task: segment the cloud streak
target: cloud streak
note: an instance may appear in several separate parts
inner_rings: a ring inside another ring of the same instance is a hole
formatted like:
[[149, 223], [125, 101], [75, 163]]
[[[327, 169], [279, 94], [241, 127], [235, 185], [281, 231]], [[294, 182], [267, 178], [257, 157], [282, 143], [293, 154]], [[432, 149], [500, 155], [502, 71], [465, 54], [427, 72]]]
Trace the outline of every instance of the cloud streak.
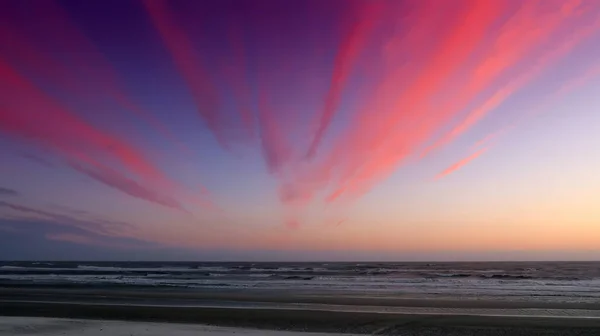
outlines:
[[177, 201], [167, 196], [160, 194], [117, 172], [109, 167], [93, 162], [89, 165], [84, 165], [74, 162], [70, 162], [69, 165], [74, 169], [86, 175], [95, 180], [115, 189], [123, 192], [133, 197], [141, 199], [163, 206], [179, 210], [187, 213], [188, 211]]
[[45, 159], [37, 155], [26, 153], [22, 153], [24, 154], [20, 154], [21, 157], [40, 165], [49, 168], [53, 168], [54, 166], [52, 163]]
[[[350, 127], [337, 142], [329, 159], [323, 160], [324, 164], [316, 167], [317, 172], [310, 175], [330, 175], [326, 172], [338, 171], [337, 181], [326, 200], [334, 201], [345, 194], [354, 197], [358, 197], [380, 180], [386, 177], [438, 128], [450, 117], [447, 110], [434, 111], [427, 109], [431, 97], [441, 90], [446, 79], [454, 73], [475, 49], [490, 27], [502, 12], [503, 3], [463, 2], [451, 9], [444, 19], [444, 25], [451, 28], [437, 32], [438, 41], [434, 46], [409, 47], [405, 43], [412, 43], [430, 32], [431, 19], [439, 19], [438, 14], [450, 8], [439, 7], [433, 2], [423, 2], [423, 5], [417, 5], [414, 21], [406, 36], [398, 36], [386, 48], [387, 58], [415, 57], [416, 64], [422, 65], [421, 72], [414, 73], [411, 66], [398, 66], [398, 62], [388, 61], [390, 67], [382, 71], [386, 75], [375, 87], [365, 106], [361, 108]], [[407, 78], [412, 84], [404, 86]], [[406, 55], [403, 50], [409, 50], [410, 54]], [[398, 88], [406, 87], [403, 91]]]
[[[385, 62], [377, 63], [379, 72], [386, 73], [368, 96], [348, 129], [344, 131], [332, 150], [298, 179], [286, 185], [298, 195], [316, 195], [318, 190], [330, 186], [324, 201], [333, 202], [345, 196], [351, 199], [357, 199], [410, 160], [416, 160], [449, 143], [497, 108], [512, 95], [525, 87], [556, 63], [569, 55], [574, 48], [597, 32], [598, 6], [591, 2], [568, 1], [549, 4], [535, 1], [523, 3], [465, 1], [443, 4], [433, 1], [412, 2], [411, 13], [405, 22], [410, 24], [410, 30], [395, 34], [384, 47]], [[443, 16], [443, 29], [433, 31], [430, 24]], [[417, 43], [424, 36], [434, 36], [434, 44]], [[457, 169], [483, 153], [479, 151], [453, 170]], [[447, 133], [431, 145], [427, 144], [439, 133]], [[444, 131], [457, 119], [463, 119], [448, 132]]]
[[600, 65], [594, 65], [585, 69], [583, 73], [566, 81], [560, 85], [558, 89], [554, 91], [534, 107], [523, 113], [521, 117], [508, 126], [495, 131], [488, 134], [474, 144], [474, 148], [486, 147], [468, 157], [461, 160], [436, 177], [439, 179], [461, 168], [477, 157], [496, 145], [499, 138], [506, 135], [508, 133], [530, 119], [541, 113], [551, 107], [551, 105], [556, 103], [566, 95], [583, 86], [593, 79], [600, 77]]
[[153, 247], [156, 245], [139, 241], [123, 239], [113, 239], [109, 240], [104, 237], [91, 235], [87, 234], [66, 232], [58, 232], [56, 233], [48, 233], [43, 236], [48, 240], [69, 243], [80, 245], [116, 249], [124, 249], [122, 250], [132, 249]]
[[455, 172], [471, 162], [489, 150], [488, 146], [477, 151], [455, 163], [440, 173], [436, 176], [436, 179], [440, 179], [449, 175]]
[[0, 201], [0, 208], [8, 209], [22, 214], [38, 216], [45, 220], [49, 220], [59, 226], [72, 227], [94, 234], [111, 237], [126, 236], [131, 234], [135, 230], [134, 226], [128, 223], [103, 219], [98, 219], [92, 220], [88, 218], [82, 218], [78, 216], [69, 215], [45, 210], [10, 202]]
[[[143, 155], [140, 151], [116, 136], [100, 130], [80, 118], [65, 106], [42, 91], [26, 78], [12, 68], [0, 57], [0, 89], [8, 95], [3, 101], [4, 105], [0, 112], [0, 129], [10, 135], [33, 143], [52, 151], [71, 163], [71, 167], [113, 188], [117, 188], [129, 195], [163, 205], [183, 209], [175, 203], [166, 201], [167, 196], [153, 197], [147, 190], [159, 188], [169, 194], [186, 191], [170, 180]], [[108, 170], [108, 165], [104, 164], [104, 175], [98, 172], [98, 163], [95, 170], [84, 169], [85, 165], [100, 160], [107, 160], [122, 167], [129, 173], [133, 174], [150, 187], [143, 187], [115, 170]]]
[[275, 175], [281, 174], [284, 167], [288, 164], [292, 157], [292, 151], [291, 146], [288, 142], [282, 128], [278, 122], [276, 113], [273, 109], [268, 100], [267, 96], [263, 93], [260, 98], [259, 115], [259, 126], [262, 150], [269, 172]]
[[[425, 155], [429, 152], [446, 145], [476, 124], [489, 113], [497, 108], [512, 95], [536, 78], [545, 70], [568, 54], [580, 43], [598, 30], [600, 21], [597, 20], [588, 26], [564, 37], [560, 43], [555, 43], [555, 50], [545, 51], [529, 69], [511, 79], [507, 84], [501, 87], [480, 105], [467, 114], [465, 118], [440, 140], [426, 150]], [[517, 27], [510, 29], [498, 38], [499, 42], [494, 49], [504, 51], [508, 50], [512, 52], [507, 55], [501, 53], [497, 55], [487, 55], [480, 68], [476, 69], [475, 74], [484, 74], [483, 78], [489, 78], [489, 72], [499, 74], [503, 68], [511, 64], [508, 60], [520, 60], [531, 49], [538, 44], [542, 38], [547, 39], [559, 26], [569, 16], [571, 20], [576, 20], [582, 15], [568, 15], [580, 7], [570, 2], [566, 2], [556, 13], [550, 13], [549, 17], [542, 21], [541, 27], [534, 18], [535, 12], [529, 8], [523, 11], [532, 12], [527, 17], [519, 18]], [[515, 39], [509, 39], [504, 35], [513, 35], [521, 38]], [[492, 68], [488, 63], [496, 62]], [[534, 2], [525, 4], [531, 6]], [[536, 23], [538, 26], [529, 26]], [[523, 26], [523, 22], [529, 22]], [[478, 87], [477, 91], [482, 90]]]
[[[69, 63], [56, 61], [43, 43], [34, 43], [33, 38], [21, 32], [27, 30], [12, 22], [6, 21], [0, 28], [0, 40], [11, 46], [4, 52], [27, 70], [34, 70], [38, 77], [50, 83], [56, 88], [86, 104], [103, 105], [105, 101], [110, 101], [122, 109], [131, 113], [139, 119], [149, 125], [152, 129], [182, 150], [189, 154], [189, 148], [174, 136], [172, 132], [150, 113], [142, 108], [126, 95], [122, 79], [109, 61], [105, 58], [92, 41], [72, 21], [69, 15], [59, 3], [52, 0], [40, 2], [33, 11], [44, 14], [37, 18], [36, 24], [43, 25], [45, 39], [54, 41], [53, 47], [63, 48], [63, 57], [67, 58]], [[115, 109], [111, 107], [107, 112]]]
[[311, 142], [307, 155], [310, 159], [314, 156], [322, 139], [323, 136], [329, 127], [339, 105], [344, 86], [349, 78], [355, 62], [361, 52], [365, 47], [367, 39], [375, 25], [381, 10], [381, 3], [375, 2], [351, 2], [350, 14], [352, 17], [335, 57], [331, 80], [322, 111], [318, 115], [317, 129]]
[[[282, 221], [292, 229], [301, 225], [297, 218], [314, 202], [329, 203], [358, 200], [403, 166], [423, 161], [451, 144], [542, 80], [553, 69], [578, 59], [567, 59], [600, 31], [600, 6], [597, 1], [575, 0], [488, 1], [468, 0], [347, 1], [342, 2], [304, 1], [287, 8], [276, 1], [250, 2], [237, 6], [157, 0], [142, 0], [131, 7], [143, 18], [134, 27], [148, 33], [139, 39], [140, 46], [153, 40], [155, 48], [136, 51], [152, 60], [167, 59], [165, 69], [182, 78], [205, 129], [217, 143], [218, 151], [202, 143], [198, 147], [217, 156], [232, 153], [232, 145], [241, 139], [261, 151], [265, 167], [275, 181], [278, 199], [287, 212]], [[121, 120], [121, 110], [133, 115], [167, 141], [167, 146], [186, 149], [174, 133], [127, 92], [126, 78], [109, 60], [131, 61], [124, 55], [103, 55], [115, 46], [104, 46], [88, 36], [84, 20], [71, 20], [85, 5], [70, 11], [57, 2], [45, 1], [20, 23], [17, 15], [0, 14], [0, 65], [0, 131], [57, 157], [69, 169], [122, 194], [158, 206], [187, 213], [194, 204], [206, 209], [215, 209], [203, 187], [193, 191], [173, 178], [177, 172], [163, 170], [168, 162], [153, 162], [147, 155], [155, 147], [141, 145], [144, 133], [128, 135], [110, 131], [107, 124]], [[481, 139], [473, 153], [436, 175], [438, 179], [452, 174], [486, 152], [497, 138], [509, 132], [501, 129]], [[586, 83], [592, 75], [586, 77], [558, 89], [567, 92]], [[21, 8], [8, 2], [0, 4], [0, 9]]]
[[0, 197], [10, 196], [10, 197], [14, 196], [18, 196], [19, 194], [16, 190], [8, 188], [0, 187]]
[[[288, 139], [289, 132], [278, 120], [289, 112], [285, 110], [275, 110], [267, 103], [265, 82], [257, 82], [258, 124], [261, 147], [267, 168], [280, 182], [279, 197], [285, 206], [297, 208], [308, 204], [318, 195], [323, 194], [326, 203], [359, 198], [410, 160], [419, 160], [450, 143], [500, 106], [510, 97], [524, 88], [598, 30], [594, 16], [587, 13], [599, 10], [593, 3], [582, 1], [547, 2], [535, 1], [522, 3], [465, 1], [446, 3], [433, 1], [409, 1], [400, 5], [393, 2], [352, 2], [338, 17], [345, 21], [322, 106], [316, 113], [316, 128], [309, 138], [305, 160], [297, 161], [293, 154], [299, 151]], [[218, 94], [204, 63], [190, 37], [194, 33], [185, 31], [182, 25], [176, 24], [174, 12], [162, 1], [145, 1], [144, 6], [193, 94], [199, 110], [210, 129], [225, 148], [227, 143], [217, 101]], [[366, 93], [350, 123], [329, 149], [320, 148], [322, 141], [340, 107], [341, 99], [360, 71], [380, 75]], [[250, 90], [243, 85], [241, 65], [249, 66], [238, 34], [229, 39], [236, 51], [230, 77], [235, 96], [248, 108]], [[270, 76], [269, 87], [275, 89], [279, 77]], [[260, 67], [260, 78], [270, 71]], [[394, 13], [409, 13], [401, 17]]]
[[223, 129], [221, 118], [219, 111], [219, 100], [218, 93], [215, 88], [209, 74], [195, 50], [191, 40], [183, 29], [176, 24], [177, 20], [166, 2], [161, 0], [142, 0], [144, 7], [170, 53], [181, 75], [187, 83], [196, 104], [197, 111], [223, 148], [229, 148], [229, 144]]

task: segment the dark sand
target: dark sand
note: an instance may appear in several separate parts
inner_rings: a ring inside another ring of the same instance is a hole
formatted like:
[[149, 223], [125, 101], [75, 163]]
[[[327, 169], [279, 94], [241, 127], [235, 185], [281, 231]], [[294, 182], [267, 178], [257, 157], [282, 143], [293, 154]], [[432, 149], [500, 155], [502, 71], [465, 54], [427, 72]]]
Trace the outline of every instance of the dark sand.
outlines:
[[576, 309], [600, 310], [600, 302], [594, 303], [566, 303], [548, 302], [532, 300], [528, 301], [519, 301], [480, 299], [476, 297], [468, 298], [453, 298], [445, 297], [425, 298], [399, 294], [392, 296], [360, 296], [341, 293], [335, 296], [330, 293], [306, 292], [289, 292], [254, 290], [174, 290], [156, 289], [146, 290], [112, 289], [46, 288], [0, 288], [0, 299], [11, 300], [89, 302], [99, 303], [108, 302], [113, 303], [158, 304], [182, 304], [225, 303], [229, 302], [242, 303], [282, 303], [330, 304], [356, 306], [423, 307], [469, 308], [480, 308], [521, 309], [525, 308], [544, 309]]
[[[600, 335], [600, 319], [590, 318], [523, 317], [419, 314], [407, 314], [294, 309], [210, 307], [172, 306], [143, 306], [165, 301], [203, 304], [209, 302], [225, 303], [229, 300], [243, 302], [256, 302], [259, 298], [264, 302], [297, 302], [304, 299], [316, 303], [363, 305], [376, 302], [379, 306], [428, 307], [464, 307], [523, 308], [518, 303], [469, 300], [435, 300], [368, 298], [295, 296], [289, 295], [261, 295], [255, 291], [245, 294], [230, 292], [205, 293], [199, 292], [192, 293], [157, 291], [120, 291], [48, 289], [25, 290], [13, 288], [0, 290], [0, 315], [141, 321], [191, 323], [263, 329], [367, 334], [378, 335], [432, 335], [459, 335], [506, 336], [535, 335]], [[564, 305], [538, 302], [528, 304], [540, 308], [598, 309], [600, 305]], [[126, 303], [138, 304], [132, 306]]]

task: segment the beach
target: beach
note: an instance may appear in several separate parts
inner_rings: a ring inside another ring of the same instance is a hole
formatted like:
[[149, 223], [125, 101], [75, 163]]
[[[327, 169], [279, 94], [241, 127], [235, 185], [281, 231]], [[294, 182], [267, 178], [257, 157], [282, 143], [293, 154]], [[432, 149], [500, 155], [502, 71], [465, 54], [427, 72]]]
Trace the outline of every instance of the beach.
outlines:
[[154, 336], [170, 335], [175, 336], [226, 336], [231, 335], [262, 336], [331, 336], [331, 334], [317, 333], [303, 333], [279, 331], [271, 331], [197, 325], [185, 324], [148, 323], [132, 322], [71, 319], [40, 318], [22, 317], [0, 317], [0, 335], [26, 335], [51, 336], [55, 335], [76, 336], [99, 336], [103, 335], [120, 336], [133, 336], [137, 335]]
[[444, 316], [396, 314], [329, 312], [277, 310], [189, 309], [168, 309], [156, 307], [117, 307], [52, 305], [6, 305], [2, 303], [2, 315], [62, 316], [62, 318], [0, 316], [0, 335], [38, 335], [42, 336], [69, 335], [95, 336], [106, 335], [116, 336], [153, 335], [185, 336], [189, 335], [204, 336], [253, 335], [278, 336], [344, 335], [461, 336], [529, 336], [544, 335], [567, 336], [598, 335], [600, 331], [600, 322], [595, 319], [568, 318], [496, 317], [466, 316], [450, 315]]
[[[41, 335], [97, 335], [98, 330], [111, 330], [110, 335], [163, 335], [167, 329], [170, 336], [183, 336], [190, 332], [196, 335], [227, 335], [232, 333], [246, 335], [277, 335], [281, 332], [375, 335], [485, 336], [554, 335], [600, 335], [600, 309], [598, 263], [448, 263], [444, 264], [412, 263], [279, 263], [98, 263], [14, 262], [0, 267], [0, 316], [3, 335], [14, 335], [16, 330]], [[47, 324], [63, 326], [60, 332], [53, 329]], [[212, 329], [206, 326], [233, 328], [239, 329]]]
[[[161, 333], [162, 328], [172, 328], [171, 336], [187, 335], [191, 324], [201, 326], [206, 325], [242, 328], [233, 331], [245, 335], [254, 335], [252, 330], [259, 330], [379, 335], [565, 335], [600, 335], [600, 307], [587, 304], [577, 307], [572, 304], [564, 306], [557, 303], [538, 303], [523, 307], [515, 303], [469, 300], [440, 301], [430, 300], [389, 300], [372, 298], [368, 301], [350, 298], [304, 297], [314, 303], [293, 303], [289, 301], [303, 301], [300, 297], [273, 293], [267, 295], [238, 293], [238, 301], [234, 292], [214, 293], [197, 293], [142, 291], [101, 291], [57, 289], [12, 289], [0, 290], [0, 315], [4, 316], [1, 325], [5, 325], [10, 321], [5, 318], [23, 316], [53, 318], [63, 318], [94, 321], [92, 329], [104, 328], [106, 321], [129, 321], [117, 325], [122, 335], [152, 335]], [[41, 326], [34, 332], [40, 335], [62, 335], [59, 333], [49, 333]], [[213, 329], [197, 329], [207, 333]], [[27, 324], [30, 320], [17, 320]]]

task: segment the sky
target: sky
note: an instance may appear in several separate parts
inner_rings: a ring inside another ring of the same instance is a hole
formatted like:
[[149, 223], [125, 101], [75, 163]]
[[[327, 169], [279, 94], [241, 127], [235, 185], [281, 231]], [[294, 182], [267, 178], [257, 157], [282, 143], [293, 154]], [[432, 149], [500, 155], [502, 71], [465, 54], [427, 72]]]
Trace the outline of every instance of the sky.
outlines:
[[179, 0], [0, 0], [0, 259], [237, 260], [600, 260], [600, 2], [593, 0], [455, 0], [219, 0], [209, 1]]

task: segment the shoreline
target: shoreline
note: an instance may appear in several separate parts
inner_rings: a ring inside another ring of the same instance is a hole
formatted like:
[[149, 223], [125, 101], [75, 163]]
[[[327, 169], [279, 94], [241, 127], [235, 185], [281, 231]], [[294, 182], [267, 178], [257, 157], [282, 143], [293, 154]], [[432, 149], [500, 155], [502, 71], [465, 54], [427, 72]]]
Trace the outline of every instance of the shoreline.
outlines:
[[338, 296], [318, 292], [244, 291], [118, 290], [97, 289], [0, 288], [0, 316], [80, 319], [90, 321], [127, 321], [145, 324], [152, 322], [231, 327], [264, 330], [335, 333], [339, 334], [463, 336], [467, 335], [488, 336], [563, 336], [600, 335], [600, 303], [565, 303], [538, 301], [485, 300], [476, 298], [421, 298], [399, 294], [395, 296], [360, 296], [350, 293], [342, 293]]
[[246, 336], [334, 336], [340, 334], [295, 332], [285, 331], [271, 331], [263, 330], [188, 324], [143, 322], [70, 319], [27, 317], [0, 317], [0, 336], [28, 335], [49, 336], [61, 335], [66, 336], [103, 336], [107, 335], [150, 336], [161, 336], [165, 335], [176, 336], [226, 336], [242, 334]]
[[[28, 317], [0, 317], [0, 336], [10, 336], [22, 334], [45, 336], [63, 335], [68, 336], [101, 336], [105, 335], [156, 336], [168, 335], [175, 336], [230, 336], [234, 335], [261, 336], [357, 336], [362, 333], [324, 333], [307, 330], [298, 331], [280, 330], [271, 330], [215, 326], [195, 324], [117, 321]], [[585, 328], [569, 329], [540, 329], [522, 328], [516, 327], [494, 328], [437, 327], [402, 326], [393, 325], [385, 325], [367, 334], [374, 335], [431, 336], [569, 336], [588, 336], [597, 335], [597, 331]]]
[[600, 302], [562, 302], [538, 300], [534, 297], [529, 300], [514, 300], [473, 297], [425, 296], [420, 296], [401, 294], [375, 296], [341, 292], [334, 295], [330, 292], [307, 292], [297, 291], [293, 293], [275, 290], [268, 291], [262, 290], [180, 290], [117, 289], [45, 288], [41, 287], [31, 288], [0, 287], [0, 296], [3, 300], [26, 301], [45, 301], [54, 302], [58, 301], [90, 303], [154, 304], [184, 306], [215, 304], [222, 306], [229, 304], [235, 306], [265, 304], [274, 305], [297, 304], [312, 304], [354, 306], [403, 307], [427, 308], [486, 309], [553, 309], [576, 310], [600, 310]]
[[[41, 302], [36, 303], [0, 301], [0, 316], [21, 316], [94, 320], [106, 320], [194, 324], [255, 329], [352, 334], [390, 334], [415, 335], [427, 331], [434, 335], [451, 335], [450, 331], [458, 335], [600, 335], [600, 318], [587, 318], [571, 317], [565, 318], [521, 316], [487, 316], [383, 313], [367, 312], [306, 310], [301, 309], [233, 308], [172, 307], [116, 305]], [[434, 333], [443, 329], [445, 333]]]
[[137, 303], [117, 303], [71, 302], [55, 300], [51, 301], [9, 300], [0, 299], [0, 303], [7, 304], [16, 304], [37, 305], [50, 304], [80, 306], [94, 306], [107, 308], [112, 307], [138, 307], [142, 308], [149, 307], [166, 309], [171, 308], [219, 309], [242, 310], [279, 310], [333, 312], [391, 314], [402, 315], [437, 316], [461, 316], [484, 317], [504, 317], [569, 319], [571, 318], [600, 319], [600, 310], [571, 309], [538, 309], [524, 308], [518, 309], [490, 308], [477, 309], [469, 308], [429, 307], [379, 306], [369, 306], [321, 304], [272, 304], [259, 302], [251, 304], [238, 305], [234, 303], [208, 304], [187, 304], [149, 303], [145, 304]]

